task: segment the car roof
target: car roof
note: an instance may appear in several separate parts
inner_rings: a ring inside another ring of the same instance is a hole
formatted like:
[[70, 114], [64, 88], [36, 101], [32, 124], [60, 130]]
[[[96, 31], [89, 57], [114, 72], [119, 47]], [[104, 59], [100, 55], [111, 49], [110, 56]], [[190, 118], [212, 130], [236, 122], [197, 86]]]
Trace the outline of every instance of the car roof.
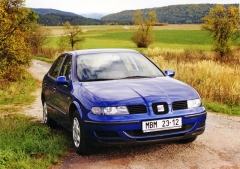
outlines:
[[73, 54], [76, 55], [83, 55], [90, 54], [105, 53], [117, 53], [128, 52], [135, 53], [139, 53], [138, 51], [129, 49], [124, 49], [110, 48], [107, 48], [103, 49], [91, 49], [77, 50], [66, 52], [67, 53]]

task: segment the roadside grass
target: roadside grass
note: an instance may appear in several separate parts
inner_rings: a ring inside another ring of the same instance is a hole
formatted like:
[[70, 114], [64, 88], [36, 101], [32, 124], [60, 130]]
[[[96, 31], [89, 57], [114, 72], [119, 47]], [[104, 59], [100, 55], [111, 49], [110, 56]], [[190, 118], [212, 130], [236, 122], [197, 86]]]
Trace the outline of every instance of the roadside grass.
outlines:
[[0, 119], [0, 124], [1, 128], [0, 133], [1, 138], [0, 141], [0, 169], [15, 169], [28, 168], [43, 169], [47, 168], [51, 165], [58, 163], [60, 158], [66, 155], [67, 150], [71, 149], [70, 135], [64, 130], [55, 130], [53, 131], [45, 125], [35, 121], [33, 118], [24, 115], [18, 114], [13, 114], [9, 115], [3, 116]]
[[26, 106], [34, 102], [35, 98], [31, 93], [36, 90], [39, 84], [28, 72], [23, 72], [23, 73], [19, 81], [10, 83], [1, 87], [0, 94], [0, 155], [0, 169], [16, 169], [29, 168], [43, 169], [47, 168], [51, 165], [58, 163], [60, 158], [66, 155], [67, 150], [71, 147], [70, 136], [69, 132], [66, 132], [66, 130], [51, 130], [45, 125], [36, 120], [32, 117], [30, 117], [20, 114], [16, 114], [22, 109]]
[[21, 107], [22, 106], [31, 104], [35, 100], [35, 96], [31, 95], [31, 93], [37, 89], [37, 83], [35, 79], [27, 72], [23, 72], [18, 82], [11, 82], [8, 84], [4, 85], [0, 87], [0, 114], [6, 113], [10, 113], [15, 112], [15, 111], [20, 109]]
[[207, 110], [211, 112], [222, 113], [230, 115], [239, 116], [240, 116], [240, 105], [238, 106], [230, 106], [225, 104], [221, 104], [217, 102], [207, 101], [203, 100], [204, 105]]

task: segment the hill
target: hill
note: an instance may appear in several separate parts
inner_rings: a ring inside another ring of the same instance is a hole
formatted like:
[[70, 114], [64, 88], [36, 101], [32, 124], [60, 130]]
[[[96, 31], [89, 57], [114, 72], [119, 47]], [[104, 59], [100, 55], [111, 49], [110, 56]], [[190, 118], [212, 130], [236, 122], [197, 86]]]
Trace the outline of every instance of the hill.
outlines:
[[[158, 21], [161, 22], [166, 22], [170, 24], [195, 24], [202, 23], [201, 18], [203, 18], [205, 15], [209, 13], [210, 8], [214, 8], [216, 4], [191, 4], [187, 5], [175, 5], [163, 7], [153, 8], [141, 9], [142, 12], [145, 18], [148, 15], [149, 11], [155, 11], [158, 17]], [[100, 19], [105, 22], [109, 22], [125, 24], [132, 24], [132, 18], [134, 11], [135, 10], [127, 10], [121, 12], [104, 16], [104, 17]], [[238, 4], [225, 4], [226, 7], [230, 5], [232, 5], [237, 7], [240, 5]]]
[[64, 23], [68, 21], [72, 25], [102, 25], [103, 23], [104, 22], [96, 19], [86, 18], [82, 16], [72, 16], [61, 14], [51, 13], [43, 15], [39, 14], [38, 14], [39, 16], [38, 23], [45, 26], [62, 26]]
[[39, 8], [29, 8], [34, 11], [38, 14], [40, 15], [44, 15], [52, 13], [64, 15], [73, 16], [80, 16], [76, 14], [71, 12], [67, 12], [59, 10], [53, 9]]
[[39, 16], [38, 23], [45, 26], [62, 26], [65, 22], [69, 21], [72, 25], [100, 25], [104, 22], [97, 19], [95, 19], [87, 18], [77, 14], [69, 12], [66, 12], [58, 10], [53, 9], [35, 8], [29, 8], [32, 10], [36, 12]]
[[[38, 23], [43, 25], [50, 26], [60, 26], [68, 20], [72, 25], [91, 25], [114, 24], [133, 24], [132, 19], [133, 14], [135, 10], [128, 10], [113, 14], [106, 15], [100, 19], [96, 19], [88, 18], [88, 15], [85, 15], [86, 17], [73, 13], [53, 9], [31, 8], [33, 10], [38, 14], [40, 18], [39, 17]], [[155, 11], [158, 17], [158, 22], [166, 22], [170, 24], [197, 24], [202, 23], [201, 19], [207, 14], [209, 13], [210, 8], [214, 8], [216, 4], [190, 4], [186, 5], [174, 5], [170, 6], [153, 8], [141, 9], [143, 14], [146, 18], [150, 10], [151, 11]], [[232, 5], [238, 7], [240, 4], [224, 4], [225, 7]], [[100, 16], [97, 17], [100, 18]]]

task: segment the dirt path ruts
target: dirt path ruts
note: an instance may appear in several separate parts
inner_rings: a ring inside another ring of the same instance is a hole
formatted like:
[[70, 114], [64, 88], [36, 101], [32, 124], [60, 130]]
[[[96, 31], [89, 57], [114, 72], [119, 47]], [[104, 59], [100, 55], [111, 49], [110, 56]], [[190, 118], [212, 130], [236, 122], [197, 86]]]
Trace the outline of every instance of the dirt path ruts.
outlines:
[[[178, 168], [203, 169], [217, 168], [226, 169], [240, 169], [240, 117], [235, 117], [212, 113], [208, 113], [206, 130], [204, 134], [200, 135], [195, 142], [186, 145], [174, 143], [149, 145], [130, 147], [100, 148], [90, 156], [78, 156], [73, 150], [68, 157], [64, 159], [58, 166], [52, 167], [56, 169], [74, 169], [78, 168], [85, 169], [145, 169]], [[33, 63], [30, 69], [31, 73], [39, 80], [42, 80], [44, 75], [48, 70], [51, 65], [41, 61], [33, 60]], [[41, 89], [35, 92], [37, 97], [36, 101], [28, 109], [24, 111], [25, 114], [34, 116], [42, 120], [42, 109], [40, 95]]]

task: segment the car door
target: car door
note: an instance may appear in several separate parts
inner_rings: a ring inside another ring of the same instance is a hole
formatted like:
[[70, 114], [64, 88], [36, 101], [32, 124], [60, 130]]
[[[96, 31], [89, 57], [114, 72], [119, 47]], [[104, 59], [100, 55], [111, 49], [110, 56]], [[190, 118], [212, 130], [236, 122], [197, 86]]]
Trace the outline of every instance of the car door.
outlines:
[[57, 60], [54, 63], [50, 69], [43, 82], [45, 94], [46, 103], [47, 103], [49, 110], [49, 116], [53, 119], [57, 121], [57, 113], [58, 111], [56, 103], [58, 98], [56, 94], [55, 86], [57, 77], [59, 76], [59, 72], [63, 61], [66, 55], [67, 54], [62, 54], [64, 55], [59, 56]]
[[71, 102], [71, 89], [72, 91], [71, 84], [71, 78], [72, 56], [70, 55], [66, 55], [65, 59], [61, 67], [59, 74], [59, 76], [65, 76], [67, 81], [68, 82], [63, 84], [61, 83], [55, 83], [55, 92], [57, 99], [52, 100], [55, 102], [53, 104], [57, 106], [58, 110], [58, 122], [62, 124], [62, 125], [66, 127], [70, 127], [69, 118], [69, 109]]

